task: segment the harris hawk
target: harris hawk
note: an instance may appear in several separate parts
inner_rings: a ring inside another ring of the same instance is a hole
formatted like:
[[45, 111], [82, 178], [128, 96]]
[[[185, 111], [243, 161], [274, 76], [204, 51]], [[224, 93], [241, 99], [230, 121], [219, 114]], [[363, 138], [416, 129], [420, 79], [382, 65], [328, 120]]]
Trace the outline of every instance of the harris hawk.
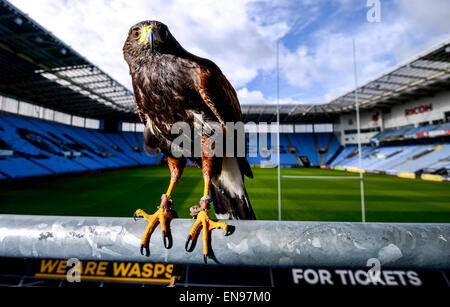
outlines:
[[[131, 27], [123, 47], [124, 57], [129, 67], [137, 110], [141, 121], [145, 124], [144, 137], [144, 147], [149, 154], [158, 148], [166, 158], [170, 173], [170, 183], [166, 193], [162, 195], [158, 211], [151, 215], [140, 209], [136, 210], [135, 215], [146, 219], [149, 223], [141, 242], [141, 254], [150, 255], [149, 244], [150, 237], [156, 225], [160, 222], [165, 247], [168, 248], [166, 223], [172, 218], [172, 193], [175, 185], [182, 175], [186, 162], [186, 154], [180, 156], [174, 155], [171, 149], [172, 144], [178, 135], [170, 133], [172, 125], [178, 122], [186, 122], [193, 131], [195, 122], [218, 122], [225, 129], [228, 122], [236, 123], [242, 120], [240, 105], [235, 90], [216, 64], [207, 59], [196, 56], [185, 50], [170, 32], [166, 25], [157, 21], [143, 21]], [[194, 225], [189, 233], [186, 248], [197, 235], [201, 226], [203, 233], [203, 250], [205, 264], [208, 256], [208, 231], [218, 227], [226, 231], [228, 227], [226, 223], [212, 221], [208, 215], [209, 204], [212, 200], [217, 219], [256, 219], [244, 185], [244, 175], [253, 179], [253, 175], [246, 157], [230, 156], [225, 157], [211, 156], [207, 151], [206, 141], [209, 136], [205, 131], [201, 136], [201, 155], [188, 154], [189, 159], [202, 169], [204, 184], [204, 193], [200, 199], [199, 210]], [[194, 138], [189, 138], [193, 145], [189, 148], [194, 148]]]

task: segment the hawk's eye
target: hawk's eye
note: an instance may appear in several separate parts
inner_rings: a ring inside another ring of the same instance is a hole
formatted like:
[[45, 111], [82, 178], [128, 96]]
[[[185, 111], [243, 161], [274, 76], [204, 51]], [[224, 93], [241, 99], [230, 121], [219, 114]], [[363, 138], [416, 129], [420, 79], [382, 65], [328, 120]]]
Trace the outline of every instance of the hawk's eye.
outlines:
[[141, 30], [139, 29], [134, 29], [133, 28], [132, 33], [134, 39], [139, 39], [139, 38], [141, 34]]

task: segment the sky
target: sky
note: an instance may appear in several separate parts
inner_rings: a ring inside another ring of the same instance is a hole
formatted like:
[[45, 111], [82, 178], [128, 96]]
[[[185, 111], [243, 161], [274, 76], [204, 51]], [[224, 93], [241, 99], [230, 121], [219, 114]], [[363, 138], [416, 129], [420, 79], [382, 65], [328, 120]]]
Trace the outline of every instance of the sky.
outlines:
[[[131, 26], [143, 20], [158, 20], [166, 24], [171, 32], [184, 48], [199, 56], [209, 58], [217, 64], [236, 89], [241, 104], [265, 104], [277, 103], [277, 41], [279, 48], [279, 91], [280, 103], [286, 104], [307, 103], [325, 103], [355, 88], [351, 39], [355, 39], [358, 77], [360, 85], [405, 62], [450, 38], [450, 0], [258, 0], [201, 1], [197, 0], [155, 0], [147, 1], [125, 0], [8, 0], [13, 4], [86, 58], [131, 90], [131, 80], [122, 52], [123, 43]], [[377, 1], [380, 5], [379, 22], [369, 22], [367, 15]]]

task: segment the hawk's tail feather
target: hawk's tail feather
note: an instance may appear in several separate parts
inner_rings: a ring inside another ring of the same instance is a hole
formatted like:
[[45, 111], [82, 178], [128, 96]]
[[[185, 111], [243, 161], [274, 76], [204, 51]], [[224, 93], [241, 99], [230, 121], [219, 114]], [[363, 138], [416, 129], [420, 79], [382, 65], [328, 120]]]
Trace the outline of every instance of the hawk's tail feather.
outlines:
[[215, 211], [218, 219], [234, 219], [255, 220], [256, 218], [250, 202], [246, 190], [244, 194], [239, 197], [230, 197], [224, 190], [212, 185], [211, 191], [211, 195], [214, 206]]
[[211, 195], [216, 215], [218, 219], [241, 219], [252, 220], [256, 219], [255, 215], [253, 210], [246, 190], [244, 184], [244, 177], [242, 173], [239, 161], [235, 158], [224, 158], [222, 164], [222, 169], [220, 174], [215, 178], [213, 178], [211, 186]]

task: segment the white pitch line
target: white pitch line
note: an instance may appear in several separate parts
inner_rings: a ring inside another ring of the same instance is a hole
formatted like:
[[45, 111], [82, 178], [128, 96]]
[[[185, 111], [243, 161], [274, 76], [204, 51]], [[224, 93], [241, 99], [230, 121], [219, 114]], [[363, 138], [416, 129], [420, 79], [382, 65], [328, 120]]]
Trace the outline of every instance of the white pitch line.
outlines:
[[282, 178], [286, 178], [301, 179], [360, 179], [360, 177], [346, 176], [286, 176], [284, 175], [280, 177]]

